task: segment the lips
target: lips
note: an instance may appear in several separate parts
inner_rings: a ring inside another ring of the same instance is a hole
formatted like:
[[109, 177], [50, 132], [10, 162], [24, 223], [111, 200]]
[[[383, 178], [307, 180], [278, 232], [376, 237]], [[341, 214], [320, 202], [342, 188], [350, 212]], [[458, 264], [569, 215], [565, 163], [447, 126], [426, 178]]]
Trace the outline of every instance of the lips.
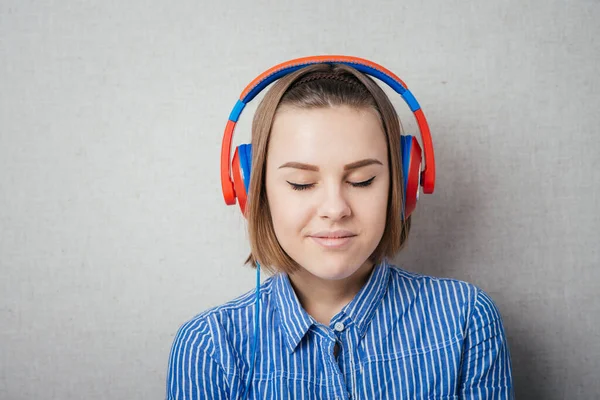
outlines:
[[318, 232], [312, 235], [310, 235], [311, 239], [321, 246], [327, 249], [344, 249], [348, 247], [357, 235], [349, 231], [337, 230], [339, 231], [326, 231]]
[[357, 236], [354, 233], [346, 230], [338, 230], [334, 231], [323, 231], [315, 233], [311, 235], [310, 236], [314, 238], [335, 239], [345, 238], [350, 237]]

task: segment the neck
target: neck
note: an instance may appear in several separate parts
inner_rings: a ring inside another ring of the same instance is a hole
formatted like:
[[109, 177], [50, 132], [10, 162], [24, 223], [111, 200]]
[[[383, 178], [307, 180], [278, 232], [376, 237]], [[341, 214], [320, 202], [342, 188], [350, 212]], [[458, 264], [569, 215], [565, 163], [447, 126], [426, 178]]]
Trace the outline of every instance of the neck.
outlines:
[[301, 268], [289, 276], [293, 288], [302, 306], [316, 321], [325, 325], [329, 325], [332, 317], [339, 313], [343, 307], [349, 303], [356, 295], [364, 285], [368, 279], [373, 269], [374, 265], [371, 261], [366, 261], [355, 273], [346, 278], [338, 280], [327, 280], [318, 277]]

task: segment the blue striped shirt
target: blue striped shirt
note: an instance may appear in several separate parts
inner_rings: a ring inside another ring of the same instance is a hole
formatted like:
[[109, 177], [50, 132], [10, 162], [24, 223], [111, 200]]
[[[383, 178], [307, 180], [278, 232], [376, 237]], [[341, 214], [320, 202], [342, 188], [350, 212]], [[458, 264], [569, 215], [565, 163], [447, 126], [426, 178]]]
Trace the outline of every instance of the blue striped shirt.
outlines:
[[[432, 277], [409, 272], [384, 262], [375, 266], [367, 281], [353, 300], [331, 319], [329, 326], [317, 322], [302, 308], [286, 274], [279, 273], [265, 280], [260, 286], [259, 337], [254, 371], [248, 395], [249, 399], [513, 399], [511, 360], [501, 317], [495, 304], [485, 292], [473, 285], [459, 280]], [[206, 311], [182, 325], [175, 337], [170, 355], [167, 382], [167, 399], [239, 399], [243, 393], [250, 363], [255, 311], [255, 292], [251, 291], [225, 304]], [[336, 342], [340, 348], [337, 357], [333, 354]]]

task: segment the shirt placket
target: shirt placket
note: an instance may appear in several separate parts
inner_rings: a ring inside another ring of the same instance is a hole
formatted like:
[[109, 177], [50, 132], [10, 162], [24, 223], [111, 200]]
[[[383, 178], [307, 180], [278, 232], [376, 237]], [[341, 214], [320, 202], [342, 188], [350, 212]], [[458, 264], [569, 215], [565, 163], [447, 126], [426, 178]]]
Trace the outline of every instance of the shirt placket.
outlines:
[[[352, 394], [351, 383], [346, 381], [347, 372], [351, 370], [351, 365], [349, 365], [351, 358], [351, 343], [348, 342], [349, 338], [347, 325], [349, 321], [342, 317], [341, 319], [332, 321], [333, 329], [331, 332], [333, 333], [333, 344], [331, 352], [331, 356], [335, 362], [343, 386], [343, 390], [336, 394], [336, 399], [351, 399], [353, 398]], [[336, 342], [339, 346], [337, 358], [333, 355], [333, 348]]]
[[320, 324], [316, 325], [312, 325], [318, 339], [319, 347], [321, 348], [323, 357], [322, 359], [325, 365], [326, 370], [325, 370], [327, 385], [327, 400], [343, 400], [347, 399], [344, 377], [340, 368], [334, 355], [334, 347], [338, 337], [330, 327]]

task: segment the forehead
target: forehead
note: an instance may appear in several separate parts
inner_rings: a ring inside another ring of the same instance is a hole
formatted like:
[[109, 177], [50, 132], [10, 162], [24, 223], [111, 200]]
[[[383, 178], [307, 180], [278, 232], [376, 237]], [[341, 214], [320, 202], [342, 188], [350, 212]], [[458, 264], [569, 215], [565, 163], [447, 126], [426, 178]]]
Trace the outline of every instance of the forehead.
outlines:
[[273, 122], [267, 157], [268, 162], [278, 162], [295, 161], [321, 165], [345, 164], [366, 158], [378, 158], [383, 164], [387, 163], [387, 140], [378, 113], [372, 109], [358, 109], [345, 106], [311, 109], [285, 108], [279, 110]]

